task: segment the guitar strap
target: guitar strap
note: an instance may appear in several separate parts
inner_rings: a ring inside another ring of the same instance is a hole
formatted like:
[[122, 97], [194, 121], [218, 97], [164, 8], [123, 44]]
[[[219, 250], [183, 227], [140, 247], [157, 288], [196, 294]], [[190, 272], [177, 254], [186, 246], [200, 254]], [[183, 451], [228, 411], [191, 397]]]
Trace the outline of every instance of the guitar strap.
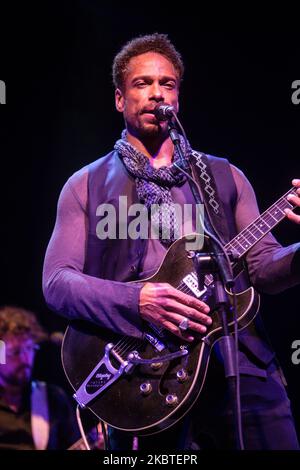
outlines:
[[48, 405], [47, 386], [45, 382], [37, 381], [33, 381], [31, 389], [31, 425], [34, 444], [37, 450], [44, 450], [47, 448], [49, 437], [50, 424], [49, 423], [49, 410]]
[[[203, 153], [197, 152], [193, 150], [190, 156], [190, 161], [193, 177], [197, 183], [201, 191], [200, 195], [205, 209], [205, 215], [207, 216], [215, 234], [224, 246], [231, 238], [229, 228], [223, 205], [219, 194], [214, 176], [211, 167], [208, 156]], [[227, 161], [222, 159], [223, 163], [224, 175], [222, 172], [223, 184], [236, 195], [236, 187], [232, 175], [227, 172], [231, 172], [230, 167]]]

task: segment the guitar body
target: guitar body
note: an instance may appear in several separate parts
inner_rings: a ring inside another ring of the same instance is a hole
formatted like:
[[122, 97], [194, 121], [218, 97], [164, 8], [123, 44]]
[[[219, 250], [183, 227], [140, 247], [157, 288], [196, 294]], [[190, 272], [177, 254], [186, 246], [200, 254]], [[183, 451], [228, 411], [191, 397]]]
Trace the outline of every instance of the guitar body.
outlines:
[[[204, 383], [212, 346], [223, 335], [218, 311], [214, 307], [213, 282], [200, 293], [193, 289], [193, 281], [195, 277], [193, 262], [186, 248], [187, 236], [175, 241], [169, 249], [158, 271], [143, 282], [166, 282], [175, 287], [184, 286], [184, 292], [197, 297], [210, 305], [213, 322], [204, 336], [195, 337], [194, 343], [188, 343], [167, 332], [149, 325], [149, 338], [141, 340], [118, 335], [87, 322], [77, 321], [70, 325], [65, 334], [62, 350], [62, 360], [66, 375], [75, 392], [84, 388], [83, 393], [94, 398], [84, 403], [92, 412], [109, 425], [122, 430], [142, 435], [153, 434], [169, 427], [182, 418], [191, 407], [200, 393]], [[237, 295], [238, 325], [239, 330], [244, 328], [255, 318], [259, 305], [259, 297], [252, 287]], [[155, 359], [156, 362], [135, 365], [128, 371], [119, 375], [114, 372], [119, 368], [118, 357], [126, 358], [131, 351], [137, 351], [139, 356], [144, 359]], [[160, 363], [157, 359], [184, 349], [188, 350], [188, 354]], [[107, 352], [107, 344], [117, 345], [118, 354], [114, 356]], [[233, 316], [229, 320], [229, 329], [233, 332]], [[233, 295], [228, 294], [231, 304]], [[81, 385], [90, 377], [85, 386]]]

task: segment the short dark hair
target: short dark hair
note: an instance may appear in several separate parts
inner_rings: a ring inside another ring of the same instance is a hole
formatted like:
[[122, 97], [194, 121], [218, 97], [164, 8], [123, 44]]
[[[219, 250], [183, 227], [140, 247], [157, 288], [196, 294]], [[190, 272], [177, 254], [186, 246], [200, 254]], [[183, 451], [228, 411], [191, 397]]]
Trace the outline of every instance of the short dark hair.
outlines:
[[127, 70], [128, 64], [131, 58], [148, 52], [156, 52], [166, 57], [173, 65], [178, 75], [179, 82], [181, 81], [184, 73], [184, 65], [180, 54], [171, 42], [166, 34], [154, 33], [155, 34], [140, 36], [126, 43], [115, 57], [113, 63], [112, 72], [114, 84], [116, 88], [124, 89], [125, 77]]
[[31, 337], [34, 341], [39, 342], [44, 340], [48, 337], [45, 331], [39, 323], [34, 313], [30, 311], [20, 307], [12, 306], [4, 306], [0, 308], [0, 339], [6, 334], [11, 334], [17, 336], [23, 335], [27, 335]]

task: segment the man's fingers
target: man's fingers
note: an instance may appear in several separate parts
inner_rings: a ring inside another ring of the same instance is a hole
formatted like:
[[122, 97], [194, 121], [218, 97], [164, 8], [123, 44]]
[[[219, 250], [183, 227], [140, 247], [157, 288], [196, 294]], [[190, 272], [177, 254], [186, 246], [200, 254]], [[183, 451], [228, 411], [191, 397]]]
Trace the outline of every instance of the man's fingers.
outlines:
[[[292, 203], [295, 207], [300, 207], [300, 180], [298, 179], [293, 179], [292, 184], [297, 188], [297, 195], [295, 195], [289, 194], [287, 197], [288, 201]], [[285, 209], [285, 212], [288, 219], [295, 223], [300, 224], [300, 216], [292, 211], [291, 209]]]
[[[212, 320], [207, 314], [210, 310], [207, 304], [179, 291], [173, 287], [166, 283], [146, 283], [141, 291], [140, 304], [140, 313], [143, 319], [163, 327], [175, 335], [188, 341], [193, 341], [192, 331], [202, 335], [206, 333], [207, 329], [206, 327], [212, 324]], [[178, 327], [184, 320], [188, 320], [187, 327], [188, 331], [184, 331]]]
[[298, 224], [300, 224], [300, 216], [296, 214], [291, 210], [289, 209], [285, 209], [285, 212], [288, 219]]
[[203, 323], [203, 324], [208, 326], [212, 324], [212, 320], [211, 317], [193, 308], [185, 306], [173, 299], [168, 299], [165, 304], [164, 307], [166, 311], [170, 311], [181, 315], [193, 321]]
[[[287, 197], [287, 198], [291, 203], [292, 201], [292, 204], [296, 206], [300, 206], [300, 197], [295, 195], [289, 194]], [[298, 188], [297, 193], [299, 190]]]
[[188, 320], [188, 329], [195, 331], [198, 333], [202, 334], [206, 332], [207, 330], [206, 326], [196, 322], [187, 317], [183, 315], [180, 315], [174, 312], [169, 311], [171, 312], [166, 311], [164, 314], [164, 318], [176, 325], [176, 329], [182, 321], [186, 319]]
[[164, 293], [167, 297], [172, 298], [180, 302], [189, 307], [196, 309], [201, 312], [208, 313], [210, 310], [209, 306], [205, 303], [193, 297], [178, 290], [171, 286], [170, 285]]
[[190, 342], [194, 340], [194, 337], [189, 333], [183, 332], [180, 330], [178, 326], [174, 325], [174, 323], [167, 321], [169, 320], [163, 319], [162, 319], [161, 323], [164, 328], [168, 330], [173, 334], [185, 340]]

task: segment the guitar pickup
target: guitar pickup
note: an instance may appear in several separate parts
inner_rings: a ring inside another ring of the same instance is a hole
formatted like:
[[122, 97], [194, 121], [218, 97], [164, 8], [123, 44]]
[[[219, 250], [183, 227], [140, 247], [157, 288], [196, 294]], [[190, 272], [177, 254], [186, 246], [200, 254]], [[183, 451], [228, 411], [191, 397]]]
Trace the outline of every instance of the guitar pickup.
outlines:
[[198, 287], [198, 281], [196, 273], [191, 273], [189, 274], [183, 278], [182, 282], [189, 288], [194, 295], [195, 297], [200, 298], [206, 292], [207, 288], [205, 287], [200, 291]]
[[144, 336], [145, 339], [159, 352], [163, 351], [165, 349], [165, 345], [155, 337], [148, 333], [145, 333]]

